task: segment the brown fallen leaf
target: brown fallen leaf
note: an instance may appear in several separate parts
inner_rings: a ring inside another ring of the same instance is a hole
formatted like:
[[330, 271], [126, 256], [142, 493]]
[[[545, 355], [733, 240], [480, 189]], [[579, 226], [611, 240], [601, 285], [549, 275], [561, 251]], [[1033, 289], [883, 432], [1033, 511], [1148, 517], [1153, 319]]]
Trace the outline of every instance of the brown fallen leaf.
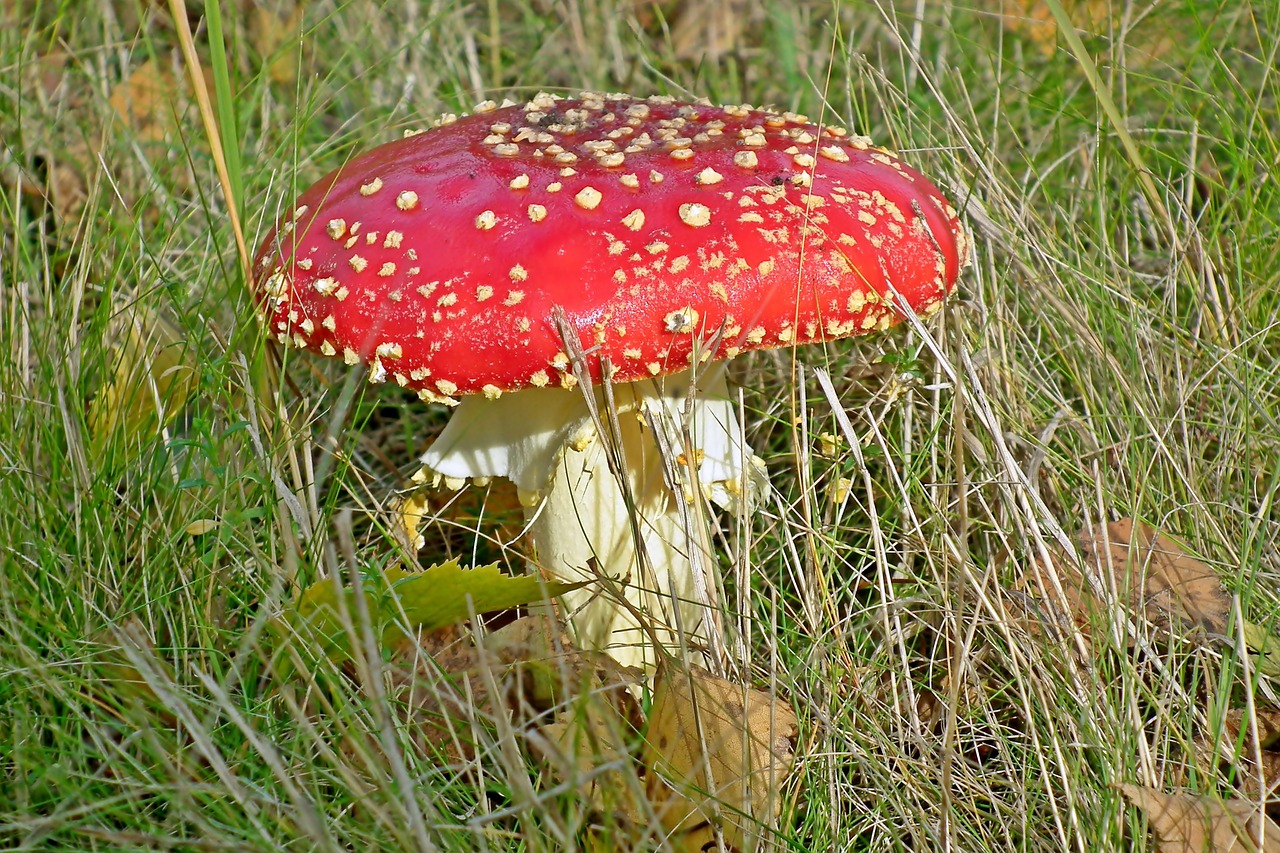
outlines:
[[524, 731], [533, 750], [547, 761], [560, 781], [571, 781], [576, 773], [584, 780], [580, 789], [589, 801], [604, 806], [602, 784], [590, 778], [590, 770], [627, 752], [626, 740], [639, 730], [640, 709], [628, 689], [638, 679], [604, 654], [574, 650], [562, 625], [547, 616], [523, 617], [486, 636], [478, 647], [471, 633], [455, 625], [419, 633], [415, 641], [401, 636], [387, 648], [394, 697], [405, 707], [416, 741], [424, 751], [438, 751], [450, 759], [473, 756], [477, 726], [490, 727], [495, 714], [504, 714], [515, 729]]
[[629, 689], [640, 682], [640, 673], [620, 665], [606, 654], [576, 649], [563, 625], [545, 614], [521, 618], [484, 638], [484, 648], [502, 665], [508, 706], [521, 712], [522, 719], [552, 719], [525, 733], [530, 747], [556, 781], [571, 784], [579, 797], [594, 813], [610, 815], [614, 821], [635, 823], [642, 810], [639, 804], [644, 794], [638, 780], [639, 768], [632, 760], [631, 747], [642, 725], [640, 709]]
[[90, 198], [89, 175], [89, 152], [73, 148], [71, 152], [49, 157], [47, 161], [45, 185], [45, 194], [59, 225], [65, 227], [75, 222], [84, 210]]
[[495, 707], [490, 693], [488, 680], [476, 677], [483, 660], [469, 633], [456, 624], [419, 633], [415, 642], [403, 635], [386, 650], [391, 698], [402, 706], [410, 736], [421, 753], [442, 755], [448, 761], [474, 758], [478, 727], [488, 726]]
[[[1026, 37], [1045, 58], [1051, 57], [1062, 41], [1056, 20], [1046, 4], [1037, 0], [998, 0], [1001, 21], [1010, 32]], [[1075, 30], [1085, 39], [1110, 36], [1125, 23], [1116, 13], [1114, 5], [1106, 0], [1062, 0], [1062, 5]], [[1167, 54], [1175, 46], [1164, 27], [1136, 28], [1130, 27], [1125, 30], [1127, 38], [1139, 46], [1138, 57], [1158, 57]]]
[[[1045, 57], [1051, 56], [1057, 47], [1058, 31], [1055, 19], [1045, 4], [1036, 0], [1000, 0], [1000, 18], [1009, 31], [1026, 36]], [[1064, 0], [1063, 5], [1076, 28], [1087, 33], [1106, 33], [1111, 25], [1110, 5], [1104, 0]]]
[[671, 28], [671, 44], [676, 57], [685, 60], [713, 62], [738, 49], [741, 41], [743, 28], [749, 16], [750, 6], [745, 0], [686, 0], [678, 5]]
[[[1207, 565], [1190, 555], [1186, 546], [1168, 533], [1158, 532], [1148, 524], [1123, 519], [1112, 523], [1102, 530], [1082, 531], [1079, 540], [1083, 558], [1129, 607], [1135, 614], [1141, 612], [1159, 628], [1179, 633], [1196, 629], [1217, 637], [1226, 636], [1231, 600], [1217, 574]], [[1084, 595], [1083, 578], [1077, 588]]]
[[1194, 743], [1194, 752], [1200, 770], [1224, 777], [1246, 800], [1253, 802], [1266, 801], [1272, 804], [1277, 798], [1276, 788], [1280, 785], [1280, 709], [1257, 707], [1252, 717], [1243, 709], [1229, 709], [1224, 715], [1221, 736], [1216, 738], [1206, 733], [1197, 737]]
[[[1034, 559], [1018, 594], [1031, 596], [1026, 609], [1036, 616], [1026, 624], [1034, 634], [1046, 627], [1073, 621], [1080, 632], [1088, 637], [1094, 619], [1107, 610], [1087, 579], [1085, 571], [1103, 585], [1134, 618], [1146, 618], [1162, 632], [1197, 640], [1201, 643], [1228, 641], [1227, 630], [1233, 602], [1214, 569], [1192, 556], [1179, 538], [1126, 518], [1098, 530], [1084, 529], [1078, 536], [1085, 572], [1063, 553], [1049, 567]], [[1280, 641], [1265, 629], [1246, 621], [1239, 626], [1256, 667], [1267, 676], [1280, 676]], [[1054, 577], [1061, 583], [1062, 597], [1055, 595]]]
[[[112, 88], [107, 104], [109, 117], [102, 133], [93, 138], [93, 163], [102, 162], [112, 176], [111, 187], [145, 228], [153, 226], [165, 215], [165, 201], [195, 190], [198, 181], [193, 167], [194, 153], [207, 149], [208, 140], [199, 118], [191, 78], [176, 48], [144, 61]], [[202, 69], [206, 89], [214, 96], [213, 73], [208, 66]]]
[[636, 734], [612, 701], [601, 701], [596, 694], [588, 694], [583, 700], [563, 709], [554, 721], [527, 735], [532, 750], [543, 759], [552, 777], [557, 781], [572, 785], [579, 802], [587, 804], [594, 813], [608, 816], [611, 822], [634, 826], [640, 825], [645, 793], [639, 778], [640, 769], [629, 750]]
[[1157, 849], [1162, 853], [1226, 853], [1231, 850], [1240, 853], [1280, 853], [1280, 828], [1260, 811], [1257, 803], [1239, 799], [1222, 799], [1183, 792], [1170, 794], [1148, 787], [1121, 783], [1118, 787], [1126, 799], [1145, 814], [1157, 839]]
[[767, 842], [781, 806], [781, 785], [792, 769], [798, 722], [791, 706], [769, 694], [724, 680], [700, 670], [685, 672], [663, 663], [655, 675], [653, 703], [641, 755], [647, 769], [646, 790], [655, 812], [670, 834], [669, 843], [678, 851], [715, 850], [717, 829], [730, 850], [753, 850]]
[[572, 703], [576, 697], [595, 691], [605, 696], [638, 725], [640, 714], [628, 689], [640, 683], [641, 673], [619, 664], [607, 654], [576, 649], [565, 626], [546, 614], [521, 618], [488, 635], [484, 641], [484, 648], [514, 676], [518, 676], [519, 699], [539, 711]]
[[[1062, 0], [1062, 5], [1075, 30], [1087, 44], [1092, 39], [1106, 39], [1114, 46], [1124, 44], [1126, 62], [1139, 67], [1156, 61], [1167, 65], [1170, 53], [1176, 53], [1180, 46], [1175, 34], [1180, 30], [1172, 9], [1158, 17], [1129, 19], [1120, 12], [1116, 4], [1107, 0]], [[979, 0], [976, 8], [996, 19], [1008, 33], [1025, 39], [1030, 47], [1047, 60], [1064, 44], [1058, 26], [1047, 4], [1038, 0]]]
[[1258, 707], [1252, 717], [1243, 709], [1231, 709], [1224, 714], [1224, 737], [1233, 742], [1243, 737], [1246, 748], [1252, 750], [1255, 743], [1253, 733], [1256, 725], [1257, 736], [1256, 745], [1260, 750], [1273, 750], [1280, 746], [1280, 709]]
[[44, 104], [65, 104], [72, 100], [68, 83], [74, 58], [71, 53], [60, 49], [54, 49], [46, 53], [36, 56], [27, 69], [26, 78], [29, 86], [33, 84], [39, 100]]
[[96, 164], [85, 132], [73, 123], [56, 121], [51, 117], [61, 115], [81, 115], [90, 109], [88, 93], [71, 54], [61, 50], [54, 50], [21, 63], [18, 86], [24, 94], [25, 112], [42, 117], [40, 121], [27, 121], [24, 126], [24, 145], [18, 147], [6, 146], [0, 152], [0, 188], [33, 199], [42, 199], [49, 207], [59, 228], [70, 227], [78, 221], [91, 192], [91, 180]]
[[[781, 809], [780, 786], [792, 768], [797, 719], [790, 706], [764, 693], [698, 671], [687, 673], [668, 665], [658, 669], [647, 727], [631, 691], [644, 677], [602, 653], [576, 650], [565, 627], [548, 615], [522, 617], [474, 642], [473, 634], [456, 626], [420, 632], [414, 640], [402, 635], [386, 647], [390, 690], [419, 749], [448, 761], [473, 760], [487, 732], [507, 728], [516, 731], [553, 785], [567, 785], [589, 817], [581, 841], [590, 850], [649, 849], [658, 830], [665, 833], [671, 849], [682, 851], [713, 849], [718, 826], [728, 850], [757, 850]], [[355, 740], [342, 746], [346, 750], [369, 748]]]

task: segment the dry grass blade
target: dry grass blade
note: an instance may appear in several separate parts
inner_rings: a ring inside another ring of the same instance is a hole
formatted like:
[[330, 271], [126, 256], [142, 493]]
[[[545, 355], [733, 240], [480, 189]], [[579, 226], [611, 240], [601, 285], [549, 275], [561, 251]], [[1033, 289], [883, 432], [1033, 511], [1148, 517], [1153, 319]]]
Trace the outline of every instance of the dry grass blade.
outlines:
[[227, 166], [222, 137], [216, 120], [204, 70], [199, 58], [189, 24], [185, 0], [169, 0], [169, 8], [177, 26], [179, 40], [188, 69], [224, 197], [228, 219], [235, 239], [244, 282], [249, 281], [250, 267], [249, 253], [239, 215], [239, 200], [235, 196]]

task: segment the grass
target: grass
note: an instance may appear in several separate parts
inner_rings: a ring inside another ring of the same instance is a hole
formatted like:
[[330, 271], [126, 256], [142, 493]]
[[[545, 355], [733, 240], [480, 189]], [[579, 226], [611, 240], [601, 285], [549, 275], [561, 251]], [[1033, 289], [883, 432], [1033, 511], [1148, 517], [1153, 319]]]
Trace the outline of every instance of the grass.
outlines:
[[[1197, 761], [1194, 743], [1231, 708], [1274, 705], [1232, 652], [1176, 646], [1144, 655], [1115, 627], [1098, 627], [1084, 659], [1029, 627], [1018, 588], [1035, 556], [1084, 526], [1133, 515], [1182, 536], [1215, 567], [1251, 621], [1271, 627], [1277, 610], [1280, 459], [1280, 84], [1276, 76], [1280, 6], [1259, 0], [1065, 4], [1080, 40], [1054, 39], [1038, 3], [767, 2], [737, 6], [731, 40], [697, 31], [716, 2], [305, 3], [292, 28], [293, 3], [216, 4], [227, 64], [212, 63], [199, 6], [188, 10], [232, 168], [225, 197], [200, 115], [189, 99], [145, 107], [146, 85], [186, 75], [172, 19], [155, 3], [18, 2], [0, 10], [0, 240], [0, 844], [14, 849], [564, 849], [586, 810], [570, 793], [531, 784], [530, 770], [497, 731], [477, 762], [448, 761], [419, 747], [400, 707], [356, 686], [324, 696], [269, 689], [256, 654], [266, 617], [352, 552], [370, 563], [393, 559], [381, 511], [443, 415], [309, 358], [288, 358], [277, 387], [244, 288], [227, 206], [236, 205], [251, 250], [295, 193], [355, 152], [485, 98], [562, 88], [682, 94], [773, 105], [844, 123], [901, 152], [954, 198], [978, 238], [975, 261], [950, 307], [925, 329], [738, 362], [756, 449], [767, 459], [775, 491], [758, 517], [725, 527], [726, 607], [746, 638], [749, 678], [788, 697], [802, 718], [798, 768], [785, 787], [778, 850], [1140, 850], [1153, 842], [1112, 785], [1125, 782], [1230, 795], [1234, 781]], [[424, 560], [504, 556], [457, 518], [428, 530]], [[130, 322], [159, 337], [177, 372], [158, 377], [121, 346]], [[93, 399], [114, 376], [133, 420], [104, 423]], [[823, 452], [821, 434], [843, 435], [845, 411], [861, 448]], [[109, 99], [127, 90], [136, 110], [125, 120]], [[133, 91], [121, 86], [149, 60], [156, 64]]]

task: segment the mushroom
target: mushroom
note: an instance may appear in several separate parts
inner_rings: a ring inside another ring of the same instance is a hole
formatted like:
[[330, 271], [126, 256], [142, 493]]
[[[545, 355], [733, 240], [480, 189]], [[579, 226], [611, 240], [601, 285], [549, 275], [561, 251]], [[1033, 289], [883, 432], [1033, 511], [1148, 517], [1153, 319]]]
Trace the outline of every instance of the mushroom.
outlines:
[[657, 656], [648, 639], [723, 652], [710, 604], [711, 549], [699, 517], [708, 498], [747, 507], [762, 467], [749, 450], [726, 383], [724, 361], [746, 351], [823, 342], [887, 328], [910, 311], [926, 316], [942, 306], [970, 250], [956, 211], [928, 180], [867, 139], [796, 115], [749, 108], [585, 93], [575, 100], [540, 94], [524, 105], [480, 105], [474, 113], [372, 150], [352, 160], [303, 193], [256, 255], [255, 292], [279, 342], [367, 366], [369, 379], [414, 389], [423, 400], [457, 408], [422, 461], [449, 482], [500, 475], [514, 480], [526, 510], [538, 567], [561, 580], [614, 578], [565, 596], [563, 603], [580, 644], [610, 650], [622, 663], [652, 666]]

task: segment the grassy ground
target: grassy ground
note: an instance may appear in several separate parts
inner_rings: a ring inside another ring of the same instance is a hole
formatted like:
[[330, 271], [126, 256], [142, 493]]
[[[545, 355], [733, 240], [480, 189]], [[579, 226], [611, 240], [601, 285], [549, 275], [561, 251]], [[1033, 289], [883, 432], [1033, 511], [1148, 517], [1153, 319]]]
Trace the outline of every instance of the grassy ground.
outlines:
[[[776, 493], [748, 526], [726, 525], [727, 610], [748, 641], [750, 678], [788, 698], [802, 717], [798, 767], [786, 786], [779, 850], [1138, 850], [1149, 843], [1143, 822], [1111, 785], [1122, 782], [1229, 794], [1240, 781], [1197, 764], [1194, 743], [1229, 707], [1268, 702], [1230, 654], [1174, 646], [1155, 656], [1134, 652], [1118, 630], [1094, 629], [1094, 650], [1083, 658], [1036, 631], [1019, 588], [1034, 557], [1084, 526], [1133, 515], [1180, 535], [1214, 566], [1251, 620], [1269, 626], [1277, 609], [1280, 467], [1280, 233], [1279, 4], [1257, 0], [1068, 4], [1080, 42], [1054, 30], [1047, 8], [1032, 2], [666, 2], [310, 3], [222, 3], [226, 67], [218, 68], [200, 5], [189, 9], [197, 50], [217, 91], [234, 206], [251, 248], [294, 193], [356, 151], [485, 98], [582, 88], [766, 103], [843, 123], [898, 151], [948, 191], [978, 238], [958, 299], [921, 334], [903, 329], [870, 341], [741, 360], [735, 369]], [[259, 679], [256, 650], [265, 619], [348, 550], [371, 562], [391, 559], [378, 513], [443, 415], [309, 359], [292, 359], [275, 403], [261, 393], [270, 368], [241, 278], [228, 205], [199, 113], [175, 84], [185, 73], [173, 20], [159, 4], [18, 1], [0, 10], [0, 567], [0, 845], [25, 849], [563, 849], [584, 807], [562, 791], [532, 788], [519, 757], [497, 748], [481, 763], [448, 762], [417, 748], [391, 705], [352, 689], [315, 715]], [[501, 556], [453, 516], [428, 530], [423, 558]], [[832, 407], [848, 412], [862, 452], [818, 440], [843, 433]], [[161, 370], [131, 369], [160, 347]]]

